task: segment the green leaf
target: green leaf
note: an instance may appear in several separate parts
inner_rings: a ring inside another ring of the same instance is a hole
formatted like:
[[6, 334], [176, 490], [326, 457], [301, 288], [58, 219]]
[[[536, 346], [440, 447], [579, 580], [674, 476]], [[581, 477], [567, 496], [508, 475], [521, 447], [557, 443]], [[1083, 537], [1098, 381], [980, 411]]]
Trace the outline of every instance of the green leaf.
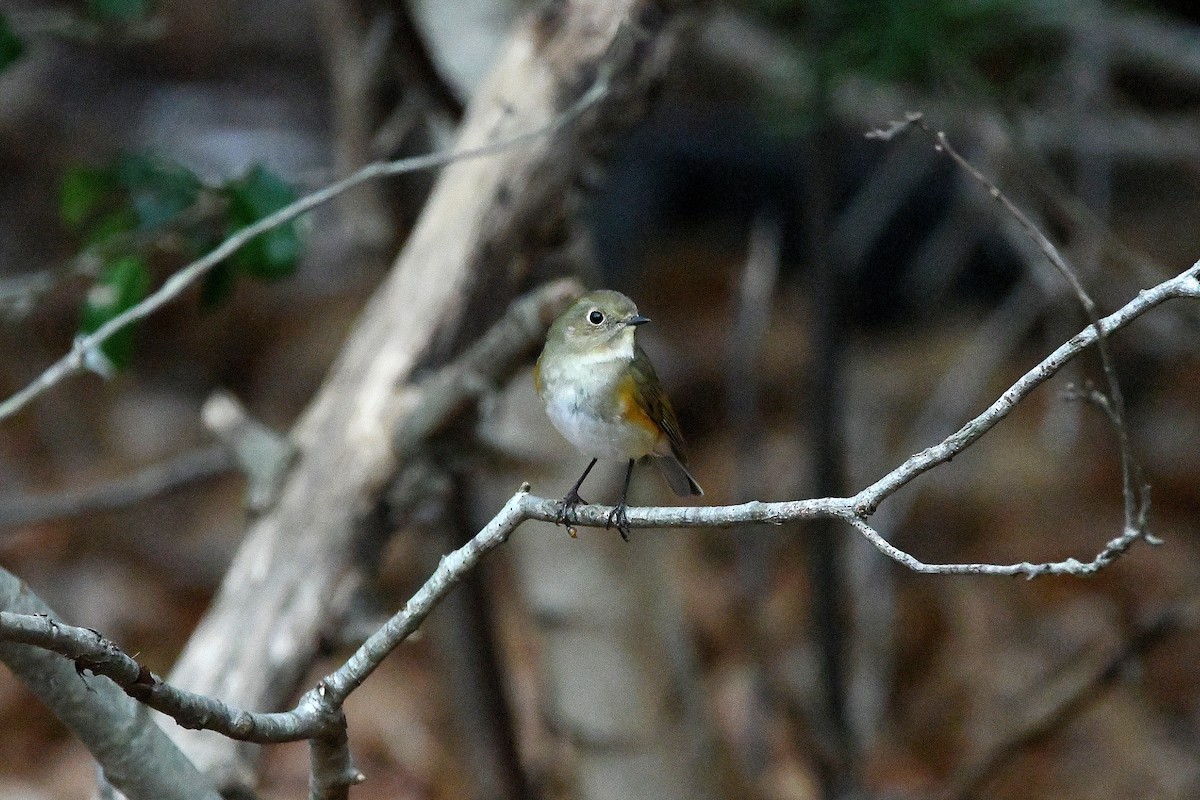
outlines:
[[189, 170], [171, 161], [142, 154], [123, 154], [115, 162], [116, 179], [129, 194], [131, 205], [137, 216], [140, 229], [151, 230], [163, 226], [178, 214], [195, 203], [202, 185], [199, 179]]
[[[245, 177], [226, 185], [225, 192], [229, 202], [228, 216], [230, 225], [228, 233], [232, 234], [258, 221], [295, 201], [297, 197], [295, 189], [262, 165], [253, 167]], [[238, 269], [260, 279], [275, 280], [292, 274], [297, 266], [302, 249], [298, 227], [294, 220], [257, 236], [229, 259]]]
[[[150, 272], [145, 262], [137, 256], [126, 256], [106, 264], [97, 280], [86, 297], [80, 325], [80, 333], [86, 335], [94, 332], [107, 322], [138, 303], [147, 296], [150, 284]], [[134, 326], [130, 325], [115, 333], [100, 345], [100, 352], [110, 368], [118, 371], [128, 365], [132, 359], [134, 340]]]
[[24, 45], [12, 30], [5, 16], [0, 13], [0, 71], [4, 70], [20, 57], [24, 50]]
[[84, 224], [95, 215], [109, 195], [114, 191], [116, 184], [112, 170], [77, 166], [68, 169], [61, 182], [59, 196], [59, 214], [64, 224], [77, 232], [81, 230]]
[[76, 166], [69, 169], [63, 177], [59, 194], [59, 214], [64, 223], [83, 238], [87, 246], [103, 244], [115, 234], [135, 230], [152, 231], [162, 227], [196, 202], [202, 187], [200, 180], [189, 170], [171, 161], [143, 154], [123, 154], [105, 167]]
[[138, 219], [133, 209], [128, 206], [124, 206], [111, 211], [98, 219], [91, 227], [84, 240], [84, 249], [101, 246], [107, 243], [112, 237], [135, 230], [138, 226]]
[[94, 19], [103, 22], [126, 23], [139, 21], [148, 17], [152, 10], [152, 3], [148, 0], [88, 0], [87, 5], [88, 14]]

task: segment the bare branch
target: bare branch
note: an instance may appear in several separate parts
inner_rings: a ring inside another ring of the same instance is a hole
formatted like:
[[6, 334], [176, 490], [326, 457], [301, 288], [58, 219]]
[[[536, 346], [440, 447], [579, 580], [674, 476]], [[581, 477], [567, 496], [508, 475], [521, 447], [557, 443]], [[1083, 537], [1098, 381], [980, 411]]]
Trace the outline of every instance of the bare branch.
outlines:
[[[271, 744], [309, 739], [312, 751], [313, 798], [346, 798], [346, 789], [365, 778], [352, 764], [341, 702], [317, 690], [306, 695], [292, 712], [280, 713], [249, 713], [212, 698], [194, 694], [164, 683], [157, 675], [95, 631], [61, 623], [46, 614], [19, 614], [0, 611], [0, 643], [36, 646], [71, 659], [82, 682], [86, 671], [108, 679], [132, 698], [174, 719], [180, 726], [217, 732], [236, 740]], [[135, 798], [144, 797], [152, 785], [121, 782], [123, 793]], [[182, 792], [172, 796], [199, 799], [200, 795]], [[196, 781], [203, 792], [203, 780], [196, 774]], [[155, 735], [162, 736], [153, 723], [149, 723]], [[84, 684], [84, 691], [94, 692], [93, 688]]]
[[169, 685], [96, 631], [59, 623], [47, 615], [0, 612], [0, 642], [34, 645], [74, 660], [77, 672], [88, 671], [109, 679], [132, 697], [169, 716], [183, 727], [214, 731], [241, 742], [272, 743], [311, 740], [315, 798], [345, 796], [338, 791], [363, 779], [350, 761], [341, 706], [350, 693], [382, 662], [383, 658], [417, 629], [431, 611], [486, 554], [506, 540], [513, 530], [529, 516], [526, 507], [528, 486], [524, 486], [489, 524], [467, 544], [443, 558], [434, 574], [397, 614], [365, 642], [343, 666], [304, 695], [294, 709], [279, 713], [254, 713]]
[[[0, 613], [0, 641], [31, 643], [74, 659], [77, 667], [110, 677], [130, 695], [175, 718], [181, 725], [217, 731], [237, 740], [261, 743], [313, 739], [314, 797], [344, 797], [345, 788], [360, 779], [348, 757], [341, 706], [392, 650], [413, 633], [437, 604], [488, 553], [500, 545], [527, 519], [552, 522], [560, 518], [561, 502], [531, 495], [527, 483], [513, 495], [497, 515], [465, 545], [445, 556], [420, 590], [340, 667], [303, 696], [295, 708], [283, 713], [250, 713], [205, 696], [180, 690], [167, 684], [94, 632], [62, 625], [46, 617]], [[1017, 575], [1090, 575], [1110, 564], [1142, 536], [1142, 527], [1130, 524], [1089, 562], [1070, 558], [1053, 562], [1000, 565], [982, 563], [928, 564], [890, 544], [867, 523], [881, 502], [923, 473], [951, 459], [979, 439], [1037, 387], [1052, 378], [1063, 365], [1089, 347], [1170, 298], [1200, 298], [1200, 260], [1183, 273], [1141, 293], [1117, 311], [1077, 334], [1019, 379], [986, 410], [942, 442], [915, 455], [852, 497], [706, 507], [629, 508], [627, 517], [631, 528], [721, 527], [750, 522], [782, 523], [795, 520], [830, 518], [848, 522], [884, 554], [915, 571], [931, 574]], [[607, 527], [612, 508], [588, 505], [576, 509], [576, 526]]]
[[558, 504], [528, 495], [529, 486], [525, 485], [511, 498], [494, 518], [466, 544], [442, 558], [436, 570], [416, 594], [378, 631], [369, 638], [343, 666], [324, 680], [323, 685], [336, 702], [340, 703], [371, 674], [391, 651], [415, 631], [436, 605], [487, 553], [504, 543], [515, 529], [525, 520], [531, 518], [530, 505], [536, 503]]
[[[630, 527], [722, 527], [747, 522], [768, 522], [774, 524], [803, 519], [839, 518], [854, 526], [884, 554], [916, 571], [934, 574], [975, 574], [1036, 576], [1046, 574], [1090, 575], [1105, 567], [1145, 535], [1145, 517], [1140, 513], [1090, 561], [1084, 562], [1071, 558], [1056, 562], [1010, 564], [927, 564], [891, 545], [866, 522], [883, 501], [926, 472], [952, 459], [988, 432], [1037, 387], [1049, 380], [1068, 362], [1104, 336], [1124, 327], [1147, 311], [1173, 298], [1200, 298], [1200, 260], [1183, 273], [1146, 290], [1112, 314], [1100, 320], [1098, 327], [1087, 327], [1032, 368], [980, 414], [939, 443], [913, 455], [895, 469], [851, 497], [705, 507], [631, 508], [628, 512]], [[529, 518], [553, 522], [560, 511], [558, 502], [528, 497]], [[610, 507], [586, 506], [577, 508], [578, 526], [605, 527]]]
[[347, 800], [349, 788], [366, 780], [366, 776], [354, 765], [349, 750], [346, 721], [343, 713], [339, 710], [331, 716], [333, 721], [328, 732], [310, 740], [310, 800]]
[[296, 447], [291, 440], [250, 415], [244, 406], [230, 392], [219, 390], [212, 393], [205, 402], [201, 412], [204, 423], [221, 441], [232, 456], [246, 478], [246, 506], [250, 511], [259, 512], [267, 510], [276, 500], [288, 468], [295, 459]]
[[78, 673], [88, 672], [109, 679], [129, 695], [153, 709], [169, 716], [185, 728], [215, 731], [235, 740], [262, 743], [281, 743], [309, 739], [324, 733], [315, 694], [305, 697], [293, 711], [278, 713], [251, 713], [213, 698], [186, 691], [168, 684], [131, 656], [96, 631], [59, 622], [47, 614], [22, 614], [0, 611], [0, 641], [36, 646], [56, 653], [73, 661]]
[[[42, 642], [20, 637], [22, 627], [51, 627], [50, 608], [16, 577], [0, 568], [0, 604], [5, 620], [16, 618], [17, 637], [0, 634], [0, 659], [89, 749], [107, 781], [134, 800], [220, 800], [211, 782], [207, 780], [167, 737], [147, 711], [107, 681], [86, 681], [70, 663], [45, 650]], [[96, 653], [101, 660], [111, 657], [107, 648]], [[136, 679], [141, 670], [122, 673]]]
[[[1018, 402], [1060, 370], [1062, 366], [1096, 341], [1096, 328], [1089, 326], [1054, 351], [1015, 383], [987, 409], [942, 442], [911, 456], [903, 465], [856, 495], [856, 503], [862, 512], [869, 514], [886, 498], [921, 474], [953, 457], [983, 435], [1008, 414]], [[1149, 289], [1141, 290], [1133, 300], [1100, 321], [1100, 327], [1106, 335], [1124, 327], [1147, 311], [1171, 299], [1189, 297], [1200, 297], [1200, 283], [1196, 280], [1200, 271], [1200, 261], [1184, 272]]]
[[[1149, 509], [1149, 496], [1141, 479], [1142, 471], [1134, 456], [1125, 414], [1125, 404], [1114, 361], [1101, 325], [1097, 307], [1076, 273], [1057, 248], [1027, 216], [993, 183], [957, 152], [950, 144], [944, 132], [938, 131], [936, 135], [938, 146], [987, 190], [1018, 222], [1071, 287], [1091, 324], [1098, 334], [1096, 345], [1107, 387], [1107, 414], [1112, 422], [1117, 437], [1123, 481], [1123, 494], [1127, 528], [1139, 528], [1138, 521], [1146, 519]], [[916, 123], [929, 132], [922, 119]]]
[[1140, 466], [1134, 456], [1125, 414], [1125, 405], [1114, 361], [1109, 348], [1097, 307], [1073, 269], [1057, 248], [1020, 208], [1015, 205], [995, 184], [959, 153], [951, 144], [943, 131], [934, 131], [920, 113], [910, 112], [903, 122], [894, 122], [888, 128], [867, 133], [867, 137], [889, 141], [913, 126], [934, 138], [936, 149], [945, 153], [985, 189], [1021, 226], [1050, 262], [1072, 288], [1096, 335], [1095, 341], [1107, 387], [1107, 396], [1104, 409], [1114, 428], [1117, 437], [1122, 476], [1126, 534], [1132, 531], [1144, 533], [1149, 511], [1149, 492]]
[[0, 403], [0, 420], [10, 417], [30, 402], [66, 378], [85, 368], [85, 355], [94, 350], [116, 333], [133, 323], [145, 318], [175, 299], [210, 270], [256, 237], [283, 225], [359, 185], [376, 179], [430, 169], [461, 161], [489, 156], [546, 136], [571, 123], [607, 93], [610, 73], [602, 68], [591, 88], [569, 108], [541, 127], [480, 146], [392, 161], [372, 163], [341, 180], [310, 194], [238, 231], [208, 253], [175, 273], [156, 291], [139, 303], [113, 318], [92, 333], [76, 339], [70, 351], [24, 388]]

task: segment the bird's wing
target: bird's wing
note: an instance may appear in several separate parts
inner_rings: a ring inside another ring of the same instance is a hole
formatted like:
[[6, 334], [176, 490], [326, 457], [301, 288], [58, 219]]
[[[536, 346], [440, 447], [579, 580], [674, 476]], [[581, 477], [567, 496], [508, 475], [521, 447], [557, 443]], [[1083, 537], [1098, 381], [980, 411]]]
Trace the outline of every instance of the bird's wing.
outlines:
[[669, 399], [663, 390], [650, 360], [641, 347], [635, 345], [635, 356], [629, 367], [633, 399], [638, 407], [666, 436], [670, 446], [671, 454], [682, 463], [686, 465], [686, 453], [684, 441], [677, 418]]

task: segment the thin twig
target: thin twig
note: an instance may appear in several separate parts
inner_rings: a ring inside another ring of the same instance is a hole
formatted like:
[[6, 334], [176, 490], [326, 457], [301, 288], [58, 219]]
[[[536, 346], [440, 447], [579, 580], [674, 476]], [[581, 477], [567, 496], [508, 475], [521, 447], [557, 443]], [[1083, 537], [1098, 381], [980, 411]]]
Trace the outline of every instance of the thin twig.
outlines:
[[345, 178], [308, 195], [235, 233], [211, 251], [169, 277], [158, 290], [139, 303], [110, 320], [92, 333], [76, 339], [70, 351], [25, 387], [0, 404], [0, 420], [10, 417], [30, 402], [66, 378], [84, 368], [86, 355], [125, 327], [150, 315], [179, 296], [210, 270], [256, 237], [285, 224], [324, 203], [367, 181], [438, 167], [464, 160], [489, 156], [548, 135], [571, 123], [607, 93], [610, 75], [602, 69], [596, 80], [587, 92], [569, 108], [541, 127], [478, 147], [370, 164]]
[[911, 127], [916, 127], [935, 139], [935, 149], [945, 153], [987, 191], [1021, 226], [1050, 262], [1071, 287], [1096, 334], [1096, 346], [1107, 386], [1108, 412], [1116, 433], [1122, 474], [1125, 522], [1126, 529], [1156, 542], [1144, 529], [1149, 511], [1149, 490], [1142, 477], [1142, 470], [1134, 456], [1125, 414], [1125, 404], [1116, 369], [1096, 305], [1071, 266], [1057, 248], [1020, 208], [988, 178], [954, 148], [943, 131], [934, 131], [920, 113], [910, 112], [904, 122], [892, 123], [888, 128], [867, 133], [868, 138], [889, 140]]

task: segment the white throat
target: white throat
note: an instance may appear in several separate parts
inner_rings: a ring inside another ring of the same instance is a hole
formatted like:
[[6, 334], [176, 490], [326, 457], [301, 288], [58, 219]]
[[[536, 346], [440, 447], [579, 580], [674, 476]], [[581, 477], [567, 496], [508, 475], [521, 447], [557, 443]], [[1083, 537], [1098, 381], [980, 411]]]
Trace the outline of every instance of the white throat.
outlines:
[[572, 361], [577, 365], [591, 365], [614, 362], [625, 362], [632, 361], [634, 357], [635, 333], [632, 328], [627, 328], [608, 345], [594, 348], [572, 356]]

